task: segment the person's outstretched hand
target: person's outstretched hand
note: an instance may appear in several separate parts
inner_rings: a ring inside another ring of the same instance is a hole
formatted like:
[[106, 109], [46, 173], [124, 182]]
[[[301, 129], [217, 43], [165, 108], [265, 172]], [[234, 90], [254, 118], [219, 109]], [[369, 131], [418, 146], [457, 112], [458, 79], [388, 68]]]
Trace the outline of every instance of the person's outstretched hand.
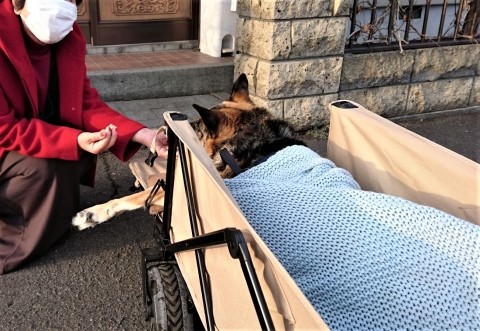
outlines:
[[109, 148], [113, 146], [117, 138], [117, 128], [114, 124], [110, 124], [104, 129], [100, 131], [96, 132], [83, 132], [78, 136], [77, 140], [79, 147], [83, 150], [88, 152], [92, 154], [98, 154], [109, 149]]
[[155, 145], [156, 151], [159, 156], [163, 158], [167, 158], [168, 154], [168, 140], [165, 134], [161, 132], [157, 134], [157, 130], [146, 128], [140, 130], [133, 136], [132, 141], [140, 143], [149, 148], [154, 138], [155, 140]]

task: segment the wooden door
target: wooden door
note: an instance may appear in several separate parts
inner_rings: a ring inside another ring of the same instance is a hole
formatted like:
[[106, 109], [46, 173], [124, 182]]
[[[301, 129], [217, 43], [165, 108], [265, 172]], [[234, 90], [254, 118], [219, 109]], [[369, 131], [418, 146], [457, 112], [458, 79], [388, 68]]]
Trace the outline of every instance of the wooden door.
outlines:
[[177, 41], [198, 40], [199, 12], [199, 0], [84, 0], [82, 5], [78, 7], [78, 22], [84, 33], [88, 43], [95, 45], [130, 44]]

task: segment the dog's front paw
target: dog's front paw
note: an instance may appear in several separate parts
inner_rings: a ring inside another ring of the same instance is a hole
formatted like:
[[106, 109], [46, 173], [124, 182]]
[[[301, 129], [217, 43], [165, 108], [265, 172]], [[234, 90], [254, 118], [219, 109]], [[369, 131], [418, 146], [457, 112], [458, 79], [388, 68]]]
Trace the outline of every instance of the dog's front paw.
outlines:
[[83, 210], [75, 215], [72, 220], [72, 225], [76, 227], [80, 230], [84, 230], [84, 229], [96, 226], [98, 223], [95, 218], [95, 214], [94, 213], [87, 210]]
[[109, 208], [102, 208], [102, 205], [86, 209], [79, 212], [73, 217], [72, 221], [72, 225], [76, 227], [80, 230], [83, 230], [88, 228], [93, 227], [108, 220], [115, 215], [109, 215]]

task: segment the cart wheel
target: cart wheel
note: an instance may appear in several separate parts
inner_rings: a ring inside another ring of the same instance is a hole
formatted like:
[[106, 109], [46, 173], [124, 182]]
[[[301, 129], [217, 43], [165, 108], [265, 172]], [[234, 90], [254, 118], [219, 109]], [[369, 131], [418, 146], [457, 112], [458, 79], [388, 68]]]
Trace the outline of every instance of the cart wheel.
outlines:
[[152, 308], [152, 312], [153, 316], [150, 318], [151, 330], [159, 331], [174, 330], [194, 330], [193, 315], [188, 307], [188, 300], [189, 294], [186, 285], [180, 272], [177, 266], [169, 263], [151, 266], [148, 270], [148, 283], [153, 303]]

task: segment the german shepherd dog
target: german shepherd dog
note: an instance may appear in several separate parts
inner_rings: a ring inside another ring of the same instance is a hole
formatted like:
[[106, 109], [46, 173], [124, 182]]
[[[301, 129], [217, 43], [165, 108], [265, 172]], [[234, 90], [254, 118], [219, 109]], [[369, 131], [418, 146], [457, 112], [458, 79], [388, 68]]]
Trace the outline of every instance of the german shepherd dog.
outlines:
[[[209, 109], [193, 104], [201, 118], [191, 124], [199, 139], [205, 148], [222, 178], [230, 178], [236, 175], [236, 172], [250, 168], [260, 163], [276, 152], [288, 146], [305, 144], [295, 138], [294, 130], [286, 121], [274, 118], [265, 108], [257, 107], [249, 98], [248, 80], [245, 74], [241, 74], [234, 84], [229, 99]], [[111, 200], [103, 204], [99, 204], [79, 212], [73, 218], [72, 224], [81, 230], [92, 227], [126, 211], [134, 210], [143, 207], [146, 200], [153, 188], [149, 188], [144, 191], [120, 198]], [[163, 211], [163, 204], [164, 192], [159, 190], [153, 200], [149, 212], [155, 214]], [[233, 158], [235, 166], [231, 163], [227, 164], [222, 156], [222, 150], [226, 150]]]

